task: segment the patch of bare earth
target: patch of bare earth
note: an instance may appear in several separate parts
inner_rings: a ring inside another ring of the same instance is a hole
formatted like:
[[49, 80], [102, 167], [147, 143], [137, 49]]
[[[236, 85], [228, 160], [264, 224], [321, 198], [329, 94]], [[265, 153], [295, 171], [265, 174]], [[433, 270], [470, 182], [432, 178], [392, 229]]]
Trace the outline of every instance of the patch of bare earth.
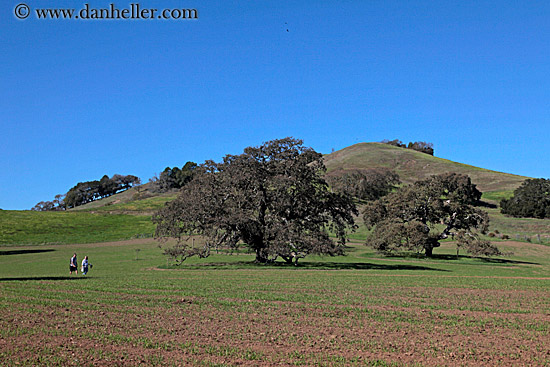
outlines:
[[132, 295], [120, 294], [121, 304], [73, 302], [69, 305], [50, 307], [20, 302], [10, 309], [0, 309], [0, 365], [109, 366], [191, 365], [264, 366], [309, 365], [363, 365], [376, 362], [399, 365], [448, 366], [542, 366], [550, 364], [550, 346], [549, 339], [550, 312], [546, 300], [549, 292], [496, 290], [403, 288], [392, 292], [375, 304], [357, 293], [357, 301], [349, 304], [330, 303], [322, 304], [260, 300], [189, 297], [163, 297], [159, 295], [139, 295], [134, 299], [142, 306], [133, 306], [129, 299]]

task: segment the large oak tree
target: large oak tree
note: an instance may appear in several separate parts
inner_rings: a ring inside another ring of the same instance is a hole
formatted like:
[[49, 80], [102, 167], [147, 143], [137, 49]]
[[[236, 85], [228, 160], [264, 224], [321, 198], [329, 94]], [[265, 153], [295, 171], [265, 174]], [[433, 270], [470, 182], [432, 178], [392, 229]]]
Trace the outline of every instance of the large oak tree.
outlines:
[[[325, 169], [321, 154], [303, 145], [303, 141], [290, 138], [268, 141], [259, 147], [247, 147], [241, 155], [226, 155], [222, 162], [208, 161], [196, 168], [193, 180], [183, 187], [178, 198], [169, 203], [152, 218], [157, 225], [156, 236], [161, 239], [176, 238], [180, 240], [176, 246], [167, 249], [166, 253], [173, 256], [179, 263], [190, 256], [208, 257], [211, 249], [221, 246], [235, 247], [241, 242], [255, 252], [257, 262], [266, 263], [280, 257], [290, 263], [309, 254], [319, 254], [338, 255], [343, 254], [348, 230], [355, 228], [353, 216], [357, 212], [351, 196], [332, 192], [323, 178]], [[207, 239], [204, 247], [194, 247], [183, 240], [194, 233]], [[329, 237], [329, 230], [336, 236], [337, 242]]]
[[432, 256], [433, 249], [441, 245], [439, 241], [452, 236], [457, 240], [457, 254], [459, 248], [464, 248], [467, 252], [477, 255], [501, 255], [500, 251], [489, 242], [480, 238], [478, 233], [487, 231], [489, 218], [486, 212], [473, 205], [480, 200], [481, 193], [471, 181], [468, 176], [452, 173], [433, 176], [402, 188], [376, 201], [368, 203], [364, 210], [364, 219], [368, 228], [375, 227], [367, 239], [367, 244], [379, 251], [387, 253], [395, 251], [409, 250], [424, 251], [427, 256]]

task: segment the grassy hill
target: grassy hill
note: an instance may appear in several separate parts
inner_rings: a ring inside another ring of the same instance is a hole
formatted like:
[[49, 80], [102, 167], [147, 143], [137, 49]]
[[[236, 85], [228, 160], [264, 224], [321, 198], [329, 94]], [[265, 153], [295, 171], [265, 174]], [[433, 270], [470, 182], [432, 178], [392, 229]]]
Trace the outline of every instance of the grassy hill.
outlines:
[[177, 192], [159, 193], [152, 191], [150, 182], [138, 187], [134, 187], [127, 190], [108, 197], [85, 204], [69, 210], [72, 211], [80, 211], [101, 212], [115, 214], [127, 214], [150, 215], [154, 212], [162, 207], [167, 201], [171, 201], [177, 196]]
[[[497, 202], [501, 199], [511, 196], [514, 189], [518, 187], [527, 177], [494, 171], [460, 163], [432, 156], [412, 150], [379, 143], [359, 143], [324, 156], [324, 160], [329, 174], [338, 174], [350, 170], [376, 168], [388, 168], [396, 171], [404, 183], [411, 183], [438, 173], [453, 172], [467, 174], [484, 194], [484, 199]], [[139, 194], [136, 187], [118, 194], [80, 206], [70, 210], [79, 211], [109, 212], [115, 214], [143, 214], [150, 215], [161, 207], [168, 201], [172, 200], [177, 196], [176, 192], [159, 194], [151, 191], [148, 183], [141, 186]]]
[[0, 246], [20, 244], [32, 244], [36, 245], [47, 244], [67, 244], [115, 241], [140, 237], [151, 237], [154, 231], [154, 226], [151, 220], [151, 216], [141, 215], [132, 215], [68, 211], [58, 212], [17, 211], [11, 210], [1, 210], [0, 215]]
[[[359, 170], [375, 168], [386, 168], [391, 169], [398, 173], [402, 182], [408, 184], [435, 174], [454, 172], [468, 175], [483, 193], [482, 200], [490, 204], [497, 205], [502, 198], [509, 198], [513, 192], [527, 177], [494, 171], [460, 163], [432, 156], [412, 150], [379, 143], [359, 143], [324, 156], [325, 163], [328, 175], [337, 175], [352, 170]], [[498, 208], [483, 208], [488, 211], [490, 219], [490, 231], [508, 235], [512, 238], [523, 241], [527, 239], [540, 241], [547, 244], [550, 239], [550, 220], [546, 219], [522, 218], [514, 218], [503, 216]], [[360, 219], [358, 219], [359, 229], [352, 237], [357, 240], [363, 240], [368, 232]]]
[[135, 199], [135, 198], [128, 200], [121, 199], [118, 195], [122, 195], [125, 193], [116, 194], [111, 197], [89, 203], [70, 210], [73, 212], [89, 212], [98, 213], [121, 214], [150, 215], [165, 205], [163, 204], [176, 198], [177, 194], [176, 192], [158, 194], [155, 196], [146, 197], [142, 199]]
[[[58, 243], [85, 243], [122, 240], [152, 235], [154, 228], [150, 218], [152, 214], [177, 196], [177, 192], [160, 194], [152, 192], [148, 183], [133, 189], [63, 212], [0, 211], [0, 245]], [[500, 199], [511, 196], [513, 190], [521, 184], [526, 177], [493, 171], [459, 163], [410, 150], [379, 143], [360, 143], [324, 156], [325, 163], [329, 174], [337, 174], [351, 170], [383, 167], [395, 170], [400, 176], [403, 183], [410, 183], [434, 174], [446, 172], [455, 172], [469, 175], [483, 193], [483, 200], [496, 205]], [[547, 243], [550, 232], [550, 220], [509, 218], [502, 215], [497, 208], [488, 209], [491, 221], [491, 231], [497, 231], [518, 240], [524, 240], [528, 237], [542, 236]], [[359, 229], [351, 238], [362, 242], [367, 232], [360, 218], [358, 218]]]
[[[376, 168], [388, 168], [396, 171], [404, 183], [411, 183], [435, 174], [453, 172], [467, 174], [484, 194], [485, 199], [495, 201], [511, 196], [514, 189], [518, 187], [528, 177], [493, 171], [432, 156], [408, 149], [400, 148], [380, 143], [359, 143], [324, 156], [324, 160], [328, 170], [328, 174], [338, 174], [350, 170]], [[75, 211], [82, 211], [107, 212], [119, 214], [144, 214], [149, 215], [160, 208], [168, 201], [172, 200], [177, 196], [176, 192], [158, 194], [150, 190], [150, 184], [141, 185], [140, 193], [134, 188], [107, 198], [98, 200], [70, 210]]]
[[142, 186], [139, 191], [135, 188], [65, 211], [40, 212], [27, 210], [0, 210], [0, 247], [20, 244], [33, 245], [89, 243], [126, 240], [136, 238], [152, 237], [155, 229], [151, 219], [153, 213], [162, 207], [167, 202], [172, 200], [177, 196], [175, 192], [159, 194], [151, 193], [147, 184]]
[[350, 170], [376, 168], [387, 168], [396, 171], [404, 183], [410, 183], [437, 174], [448, 172], [467, 174], [482, 192], [500, 193], [501, 196], [506, 196], [521, 184], [528, 177], [493, 171], [432, 156], [412, 150], [379, 143], [359, 143], [327, 155], [323, 158], [329, 174], [336, 174]]

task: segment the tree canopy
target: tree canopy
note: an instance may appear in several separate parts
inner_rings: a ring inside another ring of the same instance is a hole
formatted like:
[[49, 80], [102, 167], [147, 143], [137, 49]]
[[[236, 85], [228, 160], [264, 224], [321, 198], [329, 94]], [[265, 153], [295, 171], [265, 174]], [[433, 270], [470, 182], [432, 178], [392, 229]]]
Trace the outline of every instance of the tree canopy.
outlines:
[[64, 207], [68, 209], [76, 207], [101, 198], [110, 196], [118, 192], [126, 190], [135, 185], [139, 185], [141, 181], [138, 177], [131, 175], [122, 175], [116, 174], [109, 178], [106, 174], [99, 180], [80, 182], [68, 191], [64, 199]]
[[[243, 243], [255, 252], [257, 262], [262, 263], [273, 261], [279, 257], [290, 263], [311, 253], [334, 255], [343, 254], [348, 231], [355, 228], [353, 216], [357, 211], [350, 195], [331, 192], [323, 177], [325, 169], [321, 154], [304, 145], [301, 140], [286, 138], [267, 142], [260, 146], [246, 148], [243, 154], [225, 156], [222, 162], [207, 161], [196, 168], [193, 180], [183, 187], [179, 196], [154, 215], [153, 220], [157, 225], [156, 236], [161, 239], [171, 237], [181, 239], [175, 247], [167, 248], [166, 252], [180, 262], [191, 256], [207, 257], [213, 247], [223, 246], [234, 248]], [[191, 234], [202, 235], [206, 240], [205, 247], [195, 248], [181, 240]], [[329, 237], [329, 230], [337, 236], [336, 242]]]
[[327, 175], [327, 181], [334, 191], [348, 194], [362, 202], [367, 201], [375, 200], [390, 193], [400, 182], [398, 174], [388, 169], [378, 168], [379, 169], [355, 170], [343, 173], [335, 173], [331, 175]]
[[197, 166], [195, 162], [188, 161], [181, 169], [177, 167], [169, 168], [171, 167], [166, 167], [159, 177], [155, 177], [151, 180], [152, 184], [152, 191], [161, 192], [165, 192], [176, 189], [180, 189], [185, 185], [193, 179], [194, 171]]
[[42, 201], [36, 204], [31, 210], [36, 211], [58, 211], [65, 210], [64, 195], [60, 194], [56, 195], [53, 201]]
[[380, 142], [382, 143], [403, 148], [415, 150], [423, 153], [428, 154], [434, 156], [434, 148], [433, 143], [421, 141], [413, 142], [409, 142], [408, 145], [404, 144], [401, 140], [397, 139], [391, 140], [385, 139]]
[[508, 215], [516, 217], [550, 218], [550, 180], [541, 178], [537, 179], [529, 179], [523, 182], [521, 186], [515, 190], [513, 196], [509, 199], [503, 199], [500, 203], [502, 213]]
[[404, 187], [376, 201], [368, 203], [364, 210], [364, 220], [368, 228], [374, 228], [367, 240], [367, 244], [381, 252], [387, 253], [403, 250], [424, 251], [427, 256], [432, 256], [433, 249], [440, 246], [440, 240], [453, 236], [457, 241], [457, 248], [464, 248], [467, 252], [477, 255], [498, 255], [502, 253], [487, 241], [480, 239], [477, 230], [484, 233], [488, 227], [488, 216], [486, 212], [477, 208], [472, 205], [479, 201], [481, 193], [471, 181], [468, 176], [452, 173], [433, 175], [429, 178]]

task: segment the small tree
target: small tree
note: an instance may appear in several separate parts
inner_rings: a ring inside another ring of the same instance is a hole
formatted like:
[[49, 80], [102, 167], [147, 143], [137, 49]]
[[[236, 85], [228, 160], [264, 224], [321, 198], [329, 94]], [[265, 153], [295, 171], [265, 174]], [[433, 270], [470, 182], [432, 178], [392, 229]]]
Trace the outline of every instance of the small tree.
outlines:
[[421, 141], [415, 142], [409, 142], [408, 145], [404, 144], [401, 140], [396, 139], [392, 140], [385, 139], [380, 142], [382, 143], [398, 147], [410, 149], [418, 151], [427, 154], [434, 156], [434, 148], [433, 143], [425, 142]]
[[85, 204], [94, 200], [100, 197], [99, 190], [100, 182], [96, 180], [96, 181], [79, 182], [79, 183], [68, 191], [65, 197], [65, 204], [67, 208], [73, 208], [77, 206]]
[[392, 140], [386, 139], [385, 139], [381, 141], [381, 143], [390, 145], [398, 147], [406, 148], [407, 147], [401, 140], [397, 139]]
[[457, 246], [475, 254], [498, 255], [502, 253], [488, 242], [481, 241], [476, 229], [483, 233], [487, 230], [489, 221], [487, 213], [473, 206], [482, 196], [468, 176], [451, 173], [433, 176], [405, 187], [378, 200], [367, 204], [364, 210], [364, 219], [368, 228], [375, 227], [367, 240], [367, 244], [379, 251], [387, 253], [399, 250], [409, 250], [424, 251], [427, 256], [432, 256], [433, 249], [439, 246], [439, 241], [453, 235], [457, 240]]
[[[182, 241], [164, 252], [177, 259], [180, 263], [190, 256], [207, 257], [212, 247], [225, 246], [235, 249], [240, 241], [256, 253], [256, 262], [265, 263], [280, 257], [290, 264], [311, 253], [334, 255], [343, 254], [348, 230], [355, 228], [353, 214], [358, 213], [350, 196], [331, 192], [322, 175], [325, 169], [322, 160], [322, 155], [303, 145], [302, 141], [291, 138], [269, 141], [258, 147], [249, 147], [240, 155], [228, 155], [219, 163], [207, 161], [196, 169], [195, 177], [190, 183], [184, 186], [179, 196], [154, 215], [153, 220], [157, 225], [156, 236], [161, 239], [172, 237], [180, 239], [192, 234], [202, 235], [207, 241], [203, 248], [194, 248]], [[337, 236], [337, 244], [329, 236], [329, 229]]]
[[197, 164], [193, 162], [189, 161], [184, 164], [181, 170], [177, 171], [175, 178], [177, 188], [180, 188], [184, 186], [192, 180], [194, 174], [194, 170], [197, 168]]
[[33, 211], [49, 211], [54, 210], [54, 206], [53, 202], [47, 201], [42, 201], [38, 203], [32, 208], [30, 209]]
[[407, 148], [410, 149], [414, 150], [427, 154], [434, 156], [434, 152], [433, 143], [432, 143], [420, 141], [418, 142], [409, 142]]
[[33, 211], [56, 211], [65, 210], [65, 206], [63, 198], [64, 198], [64, 195], [57, 194], [59, 195], [56, 195], [53, 201], [42, 201], [38, 203], [33, 207], [30, 209]]
[[119, 191], [123, 191], [128, 189], [136, 185], [137, 185], [141, 184], [141, 180], [139, 177], [132, 175], [124, 175], [116, 174], [110, 179], [116, 184], [116, 188], [115, 193]]
[[54, 206], [54, 210], [60, 211], [61, 210], [65, 210], [65, 206], [64, 199], [65, 195], [59, 194], [55, 196], [53, 202]]

